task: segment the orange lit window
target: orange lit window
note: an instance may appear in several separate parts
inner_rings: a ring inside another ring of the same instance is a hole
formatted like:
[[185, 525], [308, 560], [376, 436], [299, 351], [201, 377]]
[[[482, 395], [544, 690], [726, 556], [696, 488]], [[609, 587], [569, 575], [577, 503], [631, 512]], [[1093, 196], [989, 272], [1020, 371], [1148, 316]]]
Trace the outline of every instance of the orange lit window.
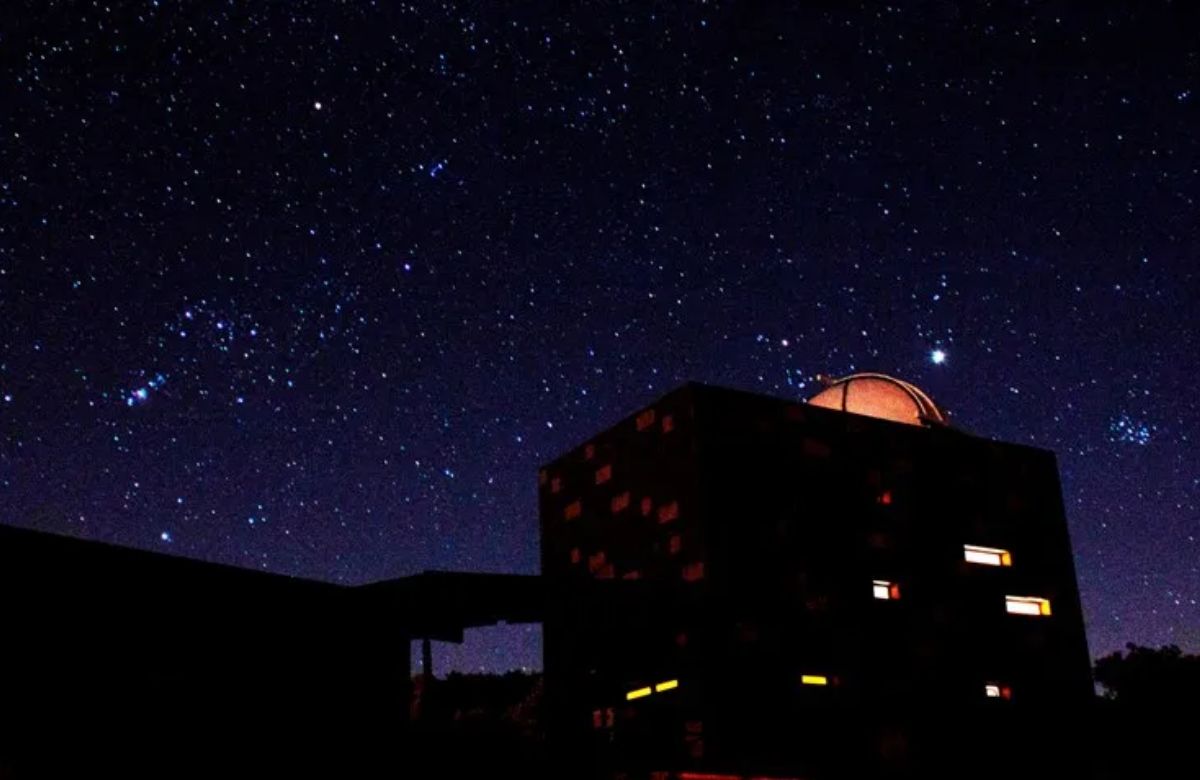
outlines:
[[648, 409], [637, 415], [636, 420], [636, 427], [639, 432], [645, 430], [654, 424], [656, 417], [655, 409]]
[[1034, 616], [1051, 616], [1051, 608], [1050, 603], [1046, 598], [1035, 597], [1013, 596], [1005, 596], [1006, 602], [1006, 611], [1012, 614]]
[[827, 686], [829, 682], [828, 677], [824, 675], [808, 674], [801, 675], [801, 682], [803, 685], [818, 686]]
[[679, 511], [678, 502], [673, 501], [658, 508], [658, 523], [666, 523], [674, 520], [679, 517]]
[[595, 445], [591, 443], [585, 444], [584, 453], [585, 460], [590, 460], [594, 457], [595, 453]]
[[676, 534], [670, 537], [668, 541], [668, 550], [669, 554], [674, 555], [680, 552], [681, 548], [681, 539], [680, 535]]
[[572, 564], [578, 564], [581, 560], [581, 553], [580, 549], [576, 547], [571, 549], [570, 554], [570, 560]]
[[566, 506], [564, 510], [564, 516], [566, 520], [569, 520], [577, 518], [581, 515], [582, 509], [581, 503], [577, 500]]
[[973, 545], [964, 545], [964, 560], [970, 563], [1000, 567], [1012, 567], [1012, 557], [1010, 552], [1004, 549], [984, 547]]
[[653, 508], [653, 504], [650, 497], [644, 497], [641, 499], [640, 506], [641, 512], [643, 516], [649, 516]]
[[595, 474], [595, 482], [597, 485], [602, 484], [610, 480], [612, 475], [612, 469], [611, 465], [605, 465], [597, 470]]
[[556, 493], [560, 492], [562, 485], [561, 478], [555, 477], [550, 481], [551, 492]]
[[705, 577], [705, 568], [703, 562], [694, 562], [685, 565], [682, 570], [682, 578], [688, 582], [693, 582], [701, 580]]
[[1012, 698], [1012, 692], [1009, 686], [996, 683], [989, 683], [985, 685], [985, 696], [989, 698], [998, 698], [1008, 700]]
[[630, 492], [626, 492], [613, 497], [611, 501], [611, 511], [614, 513], [620, 512], [628, 507], [630, 503]]
[[900, 589], [898, 584], [883, 580], [873, 580], [873, 594], [875, 599], [882, 600], [898, 600], [900, 597]]
[[672, 415], [667, 414], [663, 417], [661, 422], [662, 430], [665, 433], [671, 432], [674, 428], [673, 419]]

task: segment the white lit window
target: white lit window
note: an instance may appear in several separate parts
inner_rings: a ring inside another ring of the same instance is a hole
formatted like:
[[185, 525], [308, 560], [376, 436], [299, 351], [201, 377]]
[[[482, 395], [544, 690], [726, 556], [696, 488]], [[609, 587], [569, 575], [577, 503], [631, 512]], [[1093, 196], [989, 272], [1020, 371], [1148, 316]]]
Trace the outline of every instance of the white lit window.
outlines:
[[874, 598], [880, 600], [898, 600], [900, 597], [900, 589], [898, 584], [889, 581], [881, 580], [874, 580], [872, 586]]
[[967, 562], [984, 565], [1002, 567], [1012, 567], [1012, 557], [1009, 551], [997, 548], [991, 548], [973, 545], [964, 545], [964, 558]]
[[1012, 691], [1009, 686], [996, 683], [987, 683], [985, 686], [985, 696], [988, 698], [997, 698], [1007, 700], [1012, 698]]
[[1049, 616], [1051, 612], [1050, 602], [1046, 599], [1038, 597], [1014, 596], [1005, 596], [1006, 602], [1006, 611], [1011, 614], [1034, 616]]

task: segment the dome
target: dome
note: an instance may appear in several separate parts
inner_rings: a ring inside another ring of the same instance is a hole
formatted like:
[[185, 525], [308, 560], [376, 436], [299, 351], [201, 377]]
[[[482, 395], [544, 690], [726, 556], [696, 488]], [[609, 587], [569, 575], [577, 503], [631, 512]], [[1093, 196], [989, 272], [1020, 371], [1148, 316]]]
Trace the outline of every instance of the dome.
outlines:
[[941, 425], [946, 423], [945, 415], [923, 391], [909, 383], [886, 375], [874, 373], [858, 373], [834, 380], [823, 390], [808, 401], [811, 405], [914, 425]]

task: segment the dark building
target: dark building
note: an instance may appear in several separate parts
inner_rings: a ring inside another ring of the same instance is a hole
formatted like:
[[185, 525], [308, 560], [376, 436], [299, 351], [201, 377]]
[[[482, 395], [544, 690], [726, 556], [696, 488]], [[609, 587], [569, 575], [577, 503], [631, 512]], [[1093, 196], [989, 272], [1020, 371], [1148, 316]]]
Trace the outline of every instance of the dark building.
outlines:
[[549, 723], [563, 759], [610, 777], [711, 780], [742, 777], [989, 776], [1073, 776], [1079, 757], [1072, 730], [1092, 696], [1089, 661], [1055, 459], [1048, 451], [978, 438], [950, 427], [928, 396], [907, 383], [879, 375], [859, 375], [835, 382], [807, 405], [692, 383], [674, 392], [546, 466], [539, 474], [543, 577], [551, 591], [586, 581], [610, 581], [615, 589], [636, 594], [621, 605], [553, 602], [544, 622], [544, 656]]
[[283, 774], [478, 776], [500, 770], [496, 751], [464, 749], [461, 733], [423, 730], [410, 722], [410, 646], [415, 637], [461, 641], [464, 628], [500, 622], [544, 622], [544, 698], [540, 702], [551, 762], [533, 762], [552, 776], [669, 780], [757, 778], [1071, 776], [1079, 755], [1072, 731], [1091, 695], [1090, 668], [1054, 456], [1046, 451], [974, 437], [948, 426], [934, 402], [913, 386], [875, 374], [838, 381], [805, 404], [691, 383], [545, 467], [539, 474], [543, 577], [435, 572], [357, 587], [337, 586], [0, 526], [0, 776]]

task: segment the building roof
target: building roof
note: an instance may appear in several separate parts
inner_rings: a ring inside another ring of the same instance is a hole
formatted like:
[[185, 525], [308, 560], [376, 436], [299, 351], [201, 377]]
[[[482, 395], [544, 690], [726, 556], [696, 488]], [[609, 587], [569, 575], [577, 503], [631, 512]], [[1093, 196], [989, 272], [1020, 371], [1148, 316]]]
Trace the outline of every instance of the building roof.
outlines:
[[812, 405], [913, 425], [943, 425], [947, 422], [945, 414], [926, 393], [910, 383], [887, 375], [876, 373], [858, 373], [831, 381], [827, 387], [808, 401]]

